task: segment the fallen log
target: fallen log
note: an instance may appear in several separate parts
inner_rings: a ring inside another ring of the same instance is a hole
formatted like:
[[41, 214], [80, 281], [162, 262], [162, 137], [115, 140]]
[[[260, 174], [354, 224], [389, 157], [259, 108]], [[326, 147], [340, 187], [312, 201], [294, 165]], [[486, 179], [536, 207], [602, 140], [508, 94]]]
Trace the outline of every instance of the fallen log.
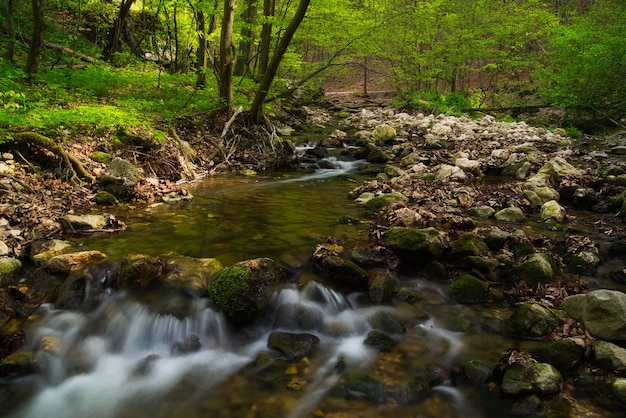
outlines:
[[[83, 61], [90, 63], [96, 63], [101, 62], [95, 58], [71, 49], [62, 45], [47, 41], [44, 40], [43, 45], [44, 47], [59, 51], [71, 56], [81, 59]], [[32, 36], [25, 34], [20, 34], [16, 36], [19, 40], [20, 39], [26, 40], [27, 44], [32, 42]]]

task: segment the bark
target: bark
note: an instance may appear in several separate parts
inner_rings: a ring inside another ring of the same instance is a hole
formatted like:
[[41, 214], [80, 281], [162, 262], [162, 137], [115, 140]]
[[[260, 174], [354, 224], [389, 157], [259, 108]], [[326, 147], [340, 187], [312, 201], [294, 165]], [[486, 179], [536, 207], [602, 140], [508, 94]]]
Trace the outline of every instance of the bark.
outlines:
[[224, 102], [227, 107], [231, 109], [232, 103], [232, 80], [234, 63], [232, 51], [233, 43], [233, 31], [235, 4], [235, 0], [225, 0], [224, 5], [224, 11], [222, 23], [222, 31], [220, 39], [220, 61], [219, 84], [219, 96]]
[[46, 26], [44, 12], [44, 0], [32, 0], [33, 20], [33, 34], [26, 65], [25, 68], [25, 72], [29, 74], [36, 73], [40, 62], [41, 50], [43, 45]]
[[272, 28], [271, 19], [275, 13], [275, 0], [264, 0], [263, 8], [264, 8], [263, 12], [265, 20], [262, 26], [259, 50], [259, 56], [257, 72], [257, 76], [260, 80], [266, 72], [269, 63]]
[[254, 44], [255, 33], [254, 28], [257, 13], [256, 0], [247, 0], [247, 6], [245, 11], [242, 16], [244, 21], [244, 25], [241, 30], [241, 35], [242, 41], [240, 42], [239, 51], [235, 65], [234, 74], [238, 76], [244, 76], [248, 71], [250, 63], [252, 59], [252, 48]]
[[9, 62], [13, 64], [14, 62], [14, 51], [15, 37], [13, 21], [13, 17], [14, 11], [16, 7], [14, 0], [7, 0], [6, 4], [5, 15], [5, 28], [8, 35], [7, 39], [7, 43], [5, 55], [5, 59]]
[[111, 61], [114, 53], [118, 51], [119, 47], [120, 34], [121, 34], [124, 23], [130, 11], [130, 9], [135, 0], [122, 0], [118, 16], [113, 25], [109, 33], [109, 37], [106, 45], [103, 51], [103, 58], [107, 61]]
[[295, 14], [291, 20], [277, 46], [265, 72], [256, 93], [251, 106], [250, 114], [253, 120], [257, 123], [264, 119], [263, 106], [265, 102], [272, 83], [277, 73], [279, 66], [286, 51], [297, 29], [304, 18], [310, 2], [310, 0], [300, 0]]
[[197, 72], [196, 87], [203, 88], [206, 86], [206, 71], [208, 62], [207, 53], [207, 43], [206, 39], [207, 37], [206, 24], [204, 14], [202, 11], [197, 11], [196, 14], [197, 25], [198, 41], [198, 65]]

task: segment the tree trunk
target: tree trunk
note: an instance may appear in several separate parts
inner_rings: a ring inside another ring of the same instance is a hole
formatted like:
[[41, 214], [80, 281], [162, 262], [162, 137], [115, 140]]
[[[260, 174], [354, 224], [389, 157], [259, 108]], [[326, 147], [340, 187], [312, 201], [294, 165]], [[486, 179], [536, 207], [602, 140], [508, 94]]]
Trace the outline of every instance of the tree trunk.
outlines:
[[114, 53], [118, 51], [119, 45], [120, 34], [121, 34], [124, 23], [130, 11], [130, 9], [135, 0], [122, 0], [118, 16], [113, 25], [109, 33], [109, 37], [106, 45], [103, 51], [103, 59], [106, 61], [111, 61]]
[[235, 65], [234, 74], [238, 76], [244, 76], [248, 71], [252, 56], [252, 47], [254, 44], [255, 33], [254, 28], [257, 13], [256, 0], [247, 0], [247, 6], [245, 12], [241, 15], [244, 21], [244, 25], [241, 30], [241, 40], [239, 48], [239, 53]]
[[32, 0], [33, 18], [33, 35], [25, 69], [26, 74], [37, 73], [40, 60], [41, 52], [44, 40], [44, 36], [46, 27], [44, 15], [44, 7], [43, 0]]
[[207, 40], [206, 42], [207, 35], [205, 18], [203, 11], [199, 10], [196, 13], [198, 40], [198, 67], [196, 73], [197, 76], [196, 81], [196, 88], [204, 88], [206, 85], [206, 71], [208, 62], [207, 55]]
[[7, 0], [6, 4], [5, 15], [5, 28], [8, 35], [7, 39], [7, 43], [5, 55], [5, 59], [12, 64], [14, 63], [14, 51], [15, 37], [13, 21], [13, 17], [14, 11], [16, 7], [14, 0]]
[[233, 31], [235, 4], [235, 0], [225, 0], [224, 5], [224, 11], [222, 23], [222, 30], [220, 40], [220, 62], [219, 85], [219, 98], [224, 101], [224, 104], [230, 108], [232, 105], [232, 80], [234, 63], [232, 51], [233, 43]]
[[275, 13], [275, 0], [264, 0], [263, 10], [264, 16], [264, 21], [262, 26], [261, 37], [259, 48], [259, 56], [257, 72], [257, 76], [260, 80], [266, 72], [269, 63], [271, 39], [273, 25], [271, 24], [271, 20]]
[[282, 59], [297, 29], [304, 18], [310, 2], [310, 0], [300, 0], [295, 15], [294, 15], [280, 40], [264, 74], [256, 93], [251, 106], [250, 115], [256, 123], [264, 119], [263, 107], [272, 83], [275, 77]]

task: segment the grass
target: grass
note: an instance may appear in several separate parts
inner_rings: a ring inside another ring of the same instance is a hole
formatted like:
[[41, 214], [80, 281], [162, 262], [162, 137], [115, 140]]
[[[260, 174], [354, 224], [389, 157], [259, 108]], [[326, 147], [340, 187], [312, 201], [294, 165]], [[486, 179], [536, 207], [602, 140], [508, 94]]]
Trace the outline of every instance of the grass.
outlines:
[[154, 129], [160, 125], [170, 123], [178, 116], [211, 110], [219, 105], [216, 91], [210, 87], [203, 90], [195, 90], [195, 74], [173, 74], [159, 73], [158, 69], [139, 66], [114, 69], [106, 65], [92, 65], [84, 69], [45, 69], [30, 79], [20, 70], [5, 64], [0, 66], [0, 128], [12, 131], [23, 131], [32, 130], [49, 135], [60, 130], [67, 130], [90, 134], [95, 134], [123, 127], [139, 127]]

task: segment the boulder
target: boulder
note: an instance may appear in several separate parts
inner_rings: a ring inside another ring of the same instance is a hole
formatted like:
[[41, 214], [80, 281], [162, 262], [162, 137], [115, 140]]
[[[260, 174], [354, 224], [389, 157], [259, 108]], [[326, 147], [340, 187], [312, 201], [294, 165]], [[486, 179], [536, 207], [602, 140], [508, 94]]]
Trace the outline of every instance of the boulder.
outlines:
[[530, 352], [534, 358], [541, 362], [551, 364], [561, 372], [570, 370], [577, 366], [583, 359], [584, 353], [584, 348], [580, 346], [570, 339], [558, 339], [560, 340], [555, 340], [543, 342], [534, 348], [530, 350]]
[[526, 339], [538, 339], [550, 334], [559, 323], [563, 315], [557, 310], [548, 308], [536, 303], [522, 302], [516, 304], [512, 314], [505, 324], [505, 330], [507, 334]]
[[380, 352], [392, 352], [396, 345], [396, 342], [391, 337], [384, 333], [380, 331], [376, 330], [371, 330], [368, 334], [366, 338], [363, 343], [365, 345], [375, 349]]
[[306, 333], [297, 334], [293, 333], [281, 332], [274, 331], [269, 336], [267, 346], [271, 349], [279, 352], [286, 357], [287, 361], [292, 362], [297, 362], [303, 358], [311, 355], [316, 347], [319, 345], [319, 338], [314, 335]]
[[438, 259], [443, 255], [445, 248], [441, 235], [437, 229], [433, 228], [418, 229], [403, 227], [392, 227], [386, 232], [384, 240], [386, 246], [392, 251], [399, 256], [402, 261], [414, 265], [424, 265], [434, 260]]
[[163, 281], [175, 284], [180, 287], [184, 292], [197, 296], [205, 296], [208, 291], [208, 283], [224, 268], [216, 258], [203, 258], [199, 259], [188, 257], [175, 255], [161, 256], [162, 263], [164, 268], [162, 278]]
[[545, 396], [558, 394], [562, 390], [563, 382], [561, 374], [551, 365], [546, 363], [534, 363], [527, 367], [517, 364], [507, 367], [500, 388], [502, 392], [508, 395], [516, 395], [532, 393]]
[[397, 134], [395, 128], [387, 124], [381, 124], [376, 126], [372, 133], [372, 136], [376, 143], [387, 144], [392, 143], [395, 139]]
[[626, 340], [626, 294], [619, 291], [604, 289], [598, 289], [585, 294], [579, 294], [566, 297], [562, 302], [560, 308], [566, 311], [568, 315], [582, 322], [586, 330], [594, 337], [602, 340], [613, 341], [622, 341]]
[[555, 200], [550, 200], [542, 205], [541, 208], [540, 214], [542, 222], [562, 222], [566, 216], [565, 209]]
[[365, 155], [366, 155], [365, 159], [369, 162], [375, 164], [381, 164], [385, 163], [389, 160], [389, 156], [384, 152], [382, 148], [372, 143], [367, 143], [365, 146]]
[[398, 192], [392, 192], [379, 195], [367, 201], [364, 205], [365, 209], [372, 212], [381, 212], [391, 204], [394, 203], [404, 203], [408, 202], [408, 198], [402, 194]]
[[471, 174], [475, 176], [479, 176], [482, 174], [480, 161], [472, 160], [468, 158], [457, 158], [454, 162], [455, 166], [460, 168], [466, 173]]
[[22, 264], [20, 260], [15, 258], [9, 257], [0, 257], [0, 285], [5, 285], [15, 276], [20, 272], [22, 268]]
[[324, 330], [324, 312], [312, 304], [287, 303], [282, 305], [278, 310], [276, 317], [275, 327], [281, 329], [304, 330]]
[[557, 182], [569, 175], [576, 175], [584, 173], [575, 167], [564, 159], [563, 157], [555, 157], [543, 165], [536, 174], [546, 176], [552, 180], [557, 181]]
[[471, 384], [478, 387], [485, 386], [493, 377], [493, 365], [491, 367], [484, 362], [480, 360], [476, 359], [471, 359], [466, 361], [462, 365], [462, 369], [464, 378]]
[[378, 269], [372, 273], [372, 277], [368, 285], [368, 291], [370, 299], [372, 302], [377, 304], [389, 301], [396, 289], [397, 285], [395, 277], [385, 269]]
[[456, 166], [441, 164], [435, 175], [435, 180], [444, 182], [445, 181], [456, 181], [461, 182], [466, 181], [467, 177], [464, 171], [460, 168]]
[[491, 251], [497, 251], [502, 249], [507, 242], [512, 236], [511, 232], [504, 231], [496, 227], [494, 227], [489, 229], [484, 238], [484, 242]]
[[593, 247], [588, 249], [577, 252], [570, 255], [567, 260], [567, 267], [569, 271], [576, 274], [591, 275], [595, 274], [597, 268], [601, 261], [597, 247]]
[[509, 207], [499, 211], [495, 213], [494, 217], [498, 222], [507, 223], [523, 223], [526, 218], [522, 210], [518, 207]]
[[459, 303], [482, 303], [487, 301], [489, 295], [488, 292], [488, 284], [482, 280], [479, 279], [474, 276], [467, 274], [462, 274], [448, 288], [447, 293], [450, 298]]
[[478, 219], [487, 219], [491, 217], [495, 214], [495, 210], [492, 207], [484, 205], [480, 205], [482, 206], [477, 206], [473, 207], [468, 210], [469, 215]]
[[451, 261], [454, 261], [467, 256], [486, 256], [490, 252], [488, 247], [480, 236], [474, 233], [466, 233], [462, 235], [452, 244], [448, 257]]
[[278, 285], [284, 283], [287, 279], [287, 269], [268, 258], [260, 258], [239, 262], [232, 266], [224, 268], [209, 285], [209, 296], [231, 322], [237, 325], [241, 325], [250, 323], [264, 315], [268, 308], [273, 293]]
[[367, 271], [360, 267], [355, 263], [338, 255], [338, 250], [333, 248], [336, 246], [329, 244], [318, 244], [314, 249], [312, 259], [312, 268], [315, 273], [329, 281], [337, 285], [346, 287], [352, 290], [366, 290], [368, 285], [369, 275]]
[[114, 279], [119, 289], [140, 289], [147, 286], [154, 280], [159, 277], [162, 272], [162, 264], [158, 259], [142, 254], [128, 255], [121, 263], [118, 271], [114, 274]]
[[534, 286], [538, 284], [543, 284], [551, 282], [554, 278], [554, 271], [549, 255], [542, 253], [535, 253], [532, 254], [519, 264], [516, 266], [515, 271], [519, 280], [523, 280], [530, 286]]
[[368, 319], [368, 321], [373, 328], [392, 335], [397, 334], [402, 334], [406, 333], [406, 327], [397, 317], [390, 313], [385, 311], [380, 311], [371, 315]]
[[135, 188], [138, 184], [142, 176], [141, 170], [128, 161], [118, 157], [117, 157], [112, 160], [107, 168], [107, 173], [101, 177], [100, 183], [103, 190], [108, 192], [120, 199], [128, 199], [134, 195]]
[[62, 254], [57, 255], [51, 258], [44, 263], [45, 270], [51, 273], [62, 273], [66, 274], [72, 271], [78, 271], [83, 270], [90, 265], [105, 259], [107, 256], [103, 252], [93, 250], [95, 251], [86, 251]]
[[71, 231], [77, 231], [100, 230], [104, 228], [109, 224], [107, 218], [101, 215], [65, 215], [61, 220], [65, 229]]
[[560, 194], [554, 189], [550, 187], [544, 186], [542, 187], [538, 187], [534, 189], [534, 192], [539, 196], [542, 201], [543, 202], [547, 202], [552, 200], [559, 201], [560, 199]]
[[594, 348], [594, 355], [596, 363], [606, 371], [622, 374], [626, 373], [626, 349], [623, 348], [615, 344], [605, 341], [596, 341]]
[[64, 240], [52, 239], [47, 239], [43, 240], [39, 240], [33, 243], [31, 250], [31, 260], [37, 265], [42, 265], [47, 260], [57, 255], [73, 251], [75, 246], [72, 242]]

